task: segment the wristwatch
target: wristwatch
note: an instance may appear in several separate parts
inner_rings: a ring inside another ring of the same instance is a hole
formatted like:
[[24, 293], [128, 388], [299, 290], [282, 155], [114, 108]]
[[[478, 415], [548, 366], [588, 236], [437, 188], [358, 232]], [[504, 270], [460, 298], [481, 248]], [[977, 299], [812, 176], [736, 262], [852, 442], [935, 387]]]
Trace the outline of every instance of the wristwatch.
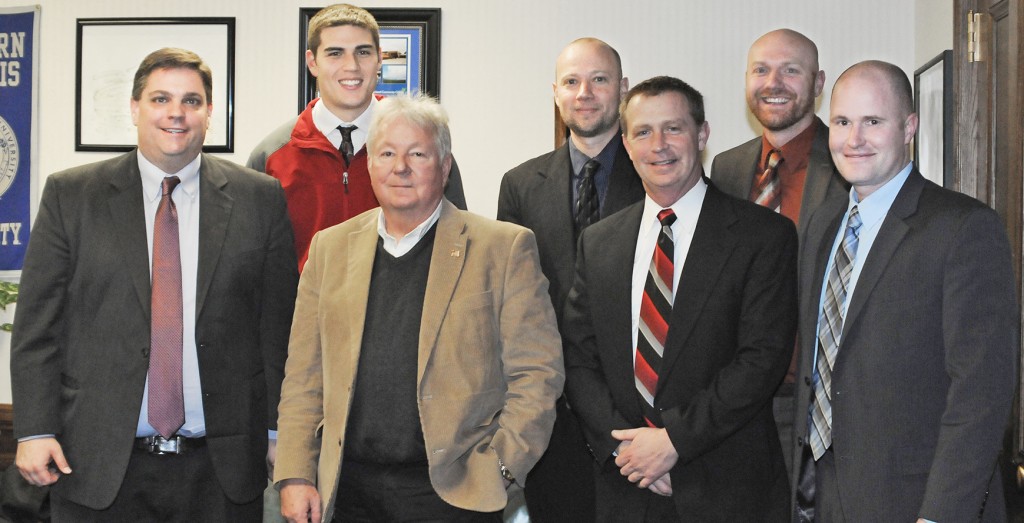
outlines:
[[511, 473], [510, 469], [508, 469], [500, 458], [498, 458], [498, 462], [499, 468], [501, 474], [504, 479], [510, 482], [515, 483], [515, 476]]

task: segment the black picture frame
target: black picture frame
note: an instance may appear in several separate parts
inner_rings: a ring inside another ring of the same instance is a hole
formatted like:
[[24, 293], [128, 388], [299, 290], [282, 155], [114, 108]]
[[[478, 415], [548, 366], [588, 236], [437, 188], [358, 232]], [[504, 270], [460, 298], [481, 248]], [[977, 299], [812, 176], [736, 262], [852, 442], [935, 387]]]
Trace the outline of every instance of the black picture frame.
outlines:
[[[400, 32], [407, 31], [418, 33], [421, 52], [416, 63], [408, 64], [419, 69], [411, 74], [419, 77], [417, 90], [440, 99], [439, 78], [440, 70], [441, 8], [366, 8], [374, 17], [380, 27], [382, 40], [386, 38], [387, 30], [394, 30]], [[318, 7], [300, 7], [298, 67], [299, 88], [297, 109], [300, 113], [317, 95], [316, 79], [309, 71], [306, 65], [305, 54], [307, 47], [307, 37], [309, 21], [322, 8]]]
[[945, 50], [914, 72], [914, 88], [915, 110], [919, 119], [919, 125], [914, 141], [914, 165], [926, 177], [948, 188], [952, 188], [955, 184], [953, 138], [954, 106], [952, 50]]
[[131, 123], [129, 104], [132, 83], [135, 72], [144, 57], [155, 50], [165, 47], [178, 47], [190, 50], [200, 55], [213, 71], [213, 113], [203, 148], [204, 152], [229, 153], [234, 151], [234, 121], [235, 17], [156, 17], [152, 18], [77, 18], [76, 45], [76, 76], [75, 151], [122, 152], [132, 150], [136, 145], [137, 131]]

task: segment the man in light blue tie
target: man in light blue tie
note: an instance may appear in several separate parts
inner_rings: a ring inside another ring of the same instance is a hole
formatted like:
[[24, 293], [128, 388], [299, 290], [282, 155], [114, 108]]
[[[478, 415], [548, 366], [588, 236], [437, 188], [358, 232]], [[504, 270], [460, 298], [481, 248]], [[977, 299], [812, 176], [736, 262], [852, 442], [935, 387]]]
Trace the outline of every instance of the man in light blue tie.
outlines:
[[840, 174], [853, 186], [847, 206], [821, 208], [813, 214], [801, 252], [801, 357], [796, 412], [805, 414], [806, 424], [794, 447], [795, 521], [1005, 521], [1004, 500], [995, 464], [1014, 389], [1017, 347], [1017, 309], [1009, 245], [998, 214], [977, 201], [928, 182], [911, 163], [907, 148], [918, 126], [908, 77], [901, 69], [889, 63], [868, 60], [850, 67], [837, 81], [832, 94], [829, 137], [831, 153]]

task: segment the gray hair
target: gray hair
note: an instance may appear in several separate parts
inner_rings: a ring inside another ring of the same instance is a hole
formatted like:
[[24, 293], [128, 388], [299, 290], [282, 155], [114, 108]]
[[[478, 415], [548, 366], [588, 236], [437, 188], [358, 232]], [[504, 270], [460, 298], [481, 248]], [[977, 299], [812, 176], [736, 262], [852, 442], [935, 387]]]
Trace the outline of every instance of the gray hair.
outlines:
[[367, 151], [370, 158], [374, 157], [377, 143], [381, 138], [380, 134], [386, 125], [397, 120], [403, 120], [429, 133], [434, 138], [438, 160], [442, 161], [451, 155], [451, 136], [448, 124], [449, 120], [446, 112], [436, 99], [430, 96], [422, 94], [414, 95], [402, 95], [384, 98], [374, 108], [367, 141]]

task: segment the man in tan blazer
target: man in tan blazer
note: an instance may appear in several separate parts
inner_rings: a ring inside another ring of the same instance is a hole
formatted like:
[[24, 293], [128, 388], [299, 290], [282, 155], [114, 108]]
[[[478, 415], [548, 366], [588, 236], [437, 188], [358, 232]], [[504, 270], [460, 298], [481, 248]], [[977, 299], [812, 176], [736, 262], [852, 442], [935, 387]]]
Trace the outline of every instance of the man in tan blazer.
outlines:
[[300, 282], [280, 407], [278, 459], [274, 478], [281, 491], [282, 513], [290, 521], [400, 521], [414, 517], [449, 521], [500, 521], [509, 485], [522, 482], [546, 448], [554, 420], [554, 404], [562, 390], [564, 374], [560, 341], [533, 234], [528, 229], [459, 211], [442, 196], [451, 163], [450, 135], [444, 110], [429, 98], [396, 97], [380, 102], [368, 140], [370, 179], [380, 207], [315, 235]]

